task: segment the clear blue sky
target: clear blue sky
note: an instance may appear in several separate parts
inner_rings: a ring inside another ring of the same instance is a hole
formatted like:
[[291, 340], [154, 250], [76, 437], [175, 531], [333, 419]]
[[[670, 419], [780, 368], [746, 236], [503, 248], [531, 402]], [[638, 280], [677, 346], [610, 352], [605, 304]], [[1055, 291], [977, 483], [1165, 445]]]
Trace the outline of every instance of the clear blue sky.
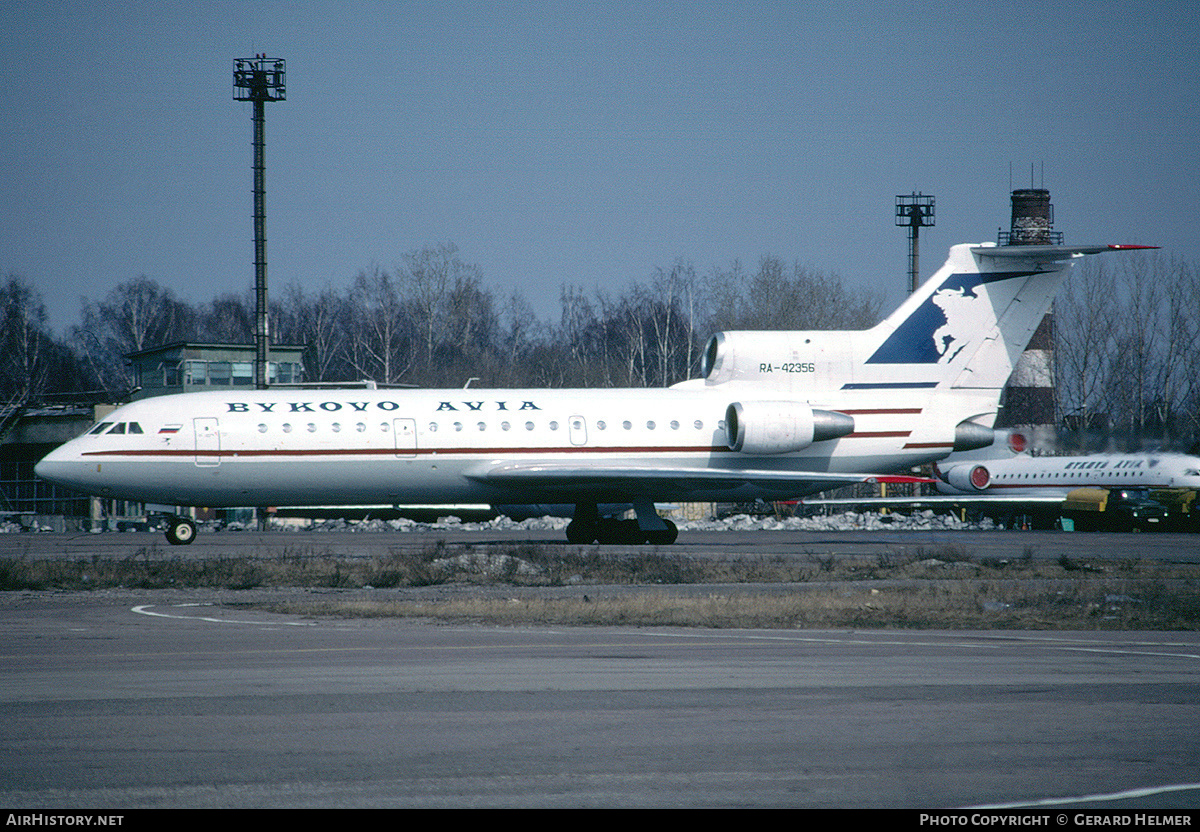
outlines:
[[894, 195], [920, 190], [937, 198], [937, 226], [922, 233], [922, 276], [937, 268], [949, 244], [989, 240], [1009, 222], [1009, 188], [1045, 184], [1068, 242], [1151, 242], [1186, 260], [1200, 256], [1200, 27], [1193, 2], [889, 3], [705, 2], [386, 2], [27, 2], [10, 0], [0, 6], [4, 86], [0, 87], [0, 271], [20, 273], [42, 292], [57, 330], [76, 322], [81, 297], [100, 299], [115, 285], [144, 273], [194, 303], [253, 288], [251, 104], [232, 101], [232, 59], [262, 52], [287, 61], [287, 101], [267, 105], [267, 224], [270, 285], [276, 294], [293, 279], [310, 288], [345, 286], [359, 269], [392, 266], [410, 249], [453, 241], [499, 296], [518, 288], [544, 317], [555, 313], [561, 283], [615, 291], [685, 257], [702, 273], [738, 258], [751, 269], [768, 252], [882, 291], [889, 307], [904, 295], [907, 236], [893, 221]]

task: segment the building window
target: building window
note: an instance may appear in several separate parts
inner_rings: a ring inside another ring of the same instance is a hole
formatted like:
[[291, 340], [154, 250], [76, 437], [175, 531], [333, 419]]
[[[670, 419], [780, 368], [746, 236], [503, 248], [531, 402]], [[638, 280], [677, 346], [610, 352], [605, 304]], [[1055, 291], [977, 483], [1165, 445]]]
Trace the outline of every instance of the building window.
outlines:
[[189, 387], [196, 386], [203, 386], [207, 384], [207, 362], [196, 360], [189, 360], [185, 362], [185, 385]]

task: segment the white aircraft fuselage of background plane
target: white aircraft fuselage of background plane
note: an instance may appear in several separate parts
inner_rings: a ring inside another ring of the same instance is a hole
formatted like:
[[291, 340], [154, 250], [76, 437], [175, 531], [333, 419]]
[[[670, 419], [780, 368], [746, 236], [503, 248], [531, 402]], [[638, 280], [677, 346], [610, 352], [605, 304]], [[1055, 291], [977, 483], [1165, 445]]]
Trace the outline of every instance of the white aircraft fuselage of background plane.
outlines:
[[1028, 502], [1062, 502], [1071, 491], [1080, 488], [1147, 488], [1156, 489], [1183, 488], [1200, 490], [1200, 457], [1174, 453], [1152, 453], [1148, 454], [1096, 454], [1084, 456], [1034, 456], [1019, 454], [1004, 458], [950, 461], [935, 465], [939, 494], [979, 497], [983, 499]]
[[[1017, 359], [1040, 322], [1075, 258], [1120, 247], [1007, 246], [955, 245], [945, 265], [880, 324], [864, 331], [724, 332], [712, 337], [703, 358], [703, 377], [665, 389], [505, 390], [228, 389], [142, 399], [119, 408], [89, 432], [48, 454], [35, 469], [45, 479], [94, 495], [170, 505], [219, 507], [442, 503], [576, 503], [568, 538], [574, 542], [629, 540], [674, 541], [674, 527], [654, 513], [653, 501], [783, 499], [942, 459], [952, 452], [990, 445], [1001, 392]], [[638, 520], [610, 527], [596, 515], [596, 503], [632, 503]], [[195, 526], [178, 519], [167, 534], [174, 543], [190, 541]]]

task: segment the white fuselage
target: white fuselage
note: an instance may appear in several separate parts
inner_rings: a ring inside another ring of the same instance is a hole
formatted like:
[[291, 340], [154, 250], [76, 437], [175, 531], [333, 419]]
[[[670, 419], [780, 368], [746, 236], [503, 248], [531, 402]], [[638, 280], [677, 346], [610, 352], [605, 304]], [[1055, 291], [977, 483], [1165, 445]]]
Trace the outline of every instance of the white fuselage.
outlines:
[[[39, 475], [89, 493], [161, 504], [214, 506], [376, 504], [598, 499], [630, 499], [629, 484], [613, 487], [567, 483], [507, 485], [488, 482], [482, 475], [503, 462], [633, 468], [799, 471], [841, 473], [887, 471], [939, 458], [949, 452], [951, 442], [915, 443], [925, 395], [878, 407], [869, 394], [851, 393], [840, 409], [855, 416], [855, 432], [793, 453], [751, 456], [729, 450], [724, 420], [731, 392], [698, 387], [662, 390], [426, 390], [296, 389], [263, 391], [240, 389], [149, 398], [116, 409], [96, 429], [50, 453], [39, 465]], [[656, 499], [714, 499], [809, 493], [819, 487], [785, 486], [757, 489], [658, 484], [652, 489]]]
[[1200, 458], [1178, 454], [1100, 454], [1084, 456], [1053, 456], [1033, 457], [1024, 455], [973, 462], [964, 461], [939, 468], [938, 492], [950, 495], [976, 495], [1022, 497], [1038, 497], [1044, 500], [1063, 500], [1071, 490], [1084, 487], [1103, 488], [1200, 488]]

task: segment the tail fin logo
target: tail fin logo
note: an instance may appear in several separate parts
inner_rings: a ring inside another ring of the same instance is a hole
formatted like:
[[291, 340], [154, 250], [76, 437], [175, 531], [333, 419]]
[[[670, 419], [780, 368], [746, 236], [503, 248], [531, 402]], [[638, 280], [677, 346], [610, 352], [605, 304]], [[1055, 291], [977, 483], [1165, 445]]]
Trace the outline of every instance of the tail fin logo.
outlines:
[[950, 364], [973, 338], [989, 331], [995, 325], [997, 312], [987, 292], [978, 291], [982, 285], [1026, 277], [1037, 272], [973, 273], [952, 274], [922, 302], [918, 308], [894, 330], [866, 362], [880, 364]]

